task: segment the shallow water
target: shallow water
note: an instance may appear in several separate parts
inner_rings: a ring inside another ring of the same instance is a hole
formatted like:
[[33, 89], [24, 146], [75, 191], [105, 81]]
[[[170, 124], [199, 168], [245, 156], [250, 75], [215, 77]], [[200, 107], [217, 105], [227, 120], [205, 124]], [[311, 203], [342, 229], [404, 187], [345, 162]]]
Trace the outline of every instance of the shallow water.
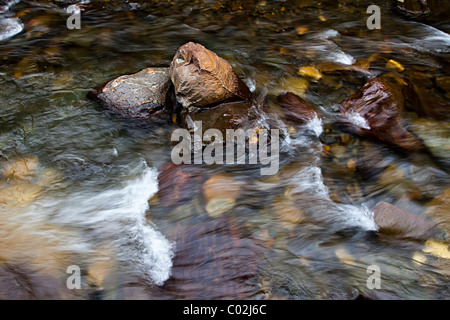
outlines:
[[[449, 94], [437, 85], [439, 77], [449, 76], [450, 24], [440, 23], [429, 25], [405, 19], [382, 4], [382, 30], [368, 30], [365, 25], [367, 4], [338, 1], [247, 2], [218, 4], [206, 2], [147, 2], [138, 9], [127, 6], [94, 7], [83, 12], [81, 30], [67, 30], [65, 7], [46, 1], [21, 1], [0, 15], [1, 22], [18, 17], [25, 27], [18, 35], [0, 33], [0, 157], [3, 176], [0, 182], [0, 298], [162, 299], [171, 298], [352, 299], [360, 295], [371, 298], [448, 299], [449, 287], [448, 232], [448, 197], [435, 204], [449, 185], [449, 122], [424, 119], [409, 111], [404, 116], [414, 126], [422, 128], [437, 157], [429, 154], [403, 154], [380, 143], [357, 138], [341, 132], [337, 124], [337, 104], [360, 88], [370, 77], [393, 72], [397, 77], [415, 79], [432, 97], [448, 104]], [[271, 112], [267, 123], [279, 123], [286, 134], [281, 143], [281, 170], [273, 177], [260, 176], [258, 167], [239, 165], [215, 166], [189, 166], [188, 188], [181, 183], [185, 176], [174, 175], [165, 186], [172, 198], [158, 194], [158, 168], [170, 161], [172, 124], [125, 121], [116, 118], [85, 97], [88, 92], [115, 77], [136, 72], [147, 66], [168, 66], [178, 47], [189, 41], [199, 42], [226, 59], [258, 97], [276, 109], [276, 94], [289, 89], [315, 105], [324, 119], [293, 127]], [[430, 242], [378, 233], [370, 207], [383, 200], [421, 217], [428, 217], [443, 227], [434, 233], [433, 241], [444, 244], [440, 255], [430, 248]], [[210, 177], [225, 173], [239, 184], [239, 192], [231, 209], [217, 217], [209, 217], [202, 184]], [[82, 290], [67, 289], [68, 267], [75, 265], [81, 269]], [[5, 175], [6, 167], [27, 156], [26, 175], [12, 178]], [[371, 290], [366, 285], [371, 264], [381, 269], [381, 289]], [[316, 65], [324, 74], [319, 80], [297, 75], [298, 68]], [[394, 72], [385, 65], [390, 58], [402, 64], [406, 71]], [[297, 26], [309, 29], [300, 35]], [[352, 160], [359, 166], [353, 170]]]

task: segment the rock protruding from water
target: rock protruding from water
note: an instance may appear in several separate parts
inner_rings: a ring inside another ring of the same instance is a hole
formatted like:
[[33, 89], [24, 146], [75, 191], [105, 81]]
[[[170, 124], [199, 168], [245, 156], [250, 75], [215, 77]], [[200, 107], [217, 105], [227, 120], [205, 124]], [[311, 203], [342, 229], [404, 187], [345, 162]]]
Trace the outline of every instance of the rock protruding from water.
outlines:
[[315, 118], [320, 118], [315, 108], [310, 105], [305, 101], [301, 98], [293, 93], [288, 92], [278, 95], [278, 102], [281, 107], [287, 121], [292, 122], [296, 124], [303, 124]]
[[199, 107], [203, 107], [229, 100], [245, 100], [250, 98], [251, 94], [248, 88], [233, 71], [231, 65], [225, 60], [203, 46], [196, 43], [190, 42], [180, 47], [173, 58], [170, 69], [171, 78], [174, 86], [177, 99], [186, 109], [192, 106]]
[[378, 203], [371, 209], [373, 212], [375, 221], [379, 228], [379, 232], [392, 235], [398, 235], [406, 238], [425, 239], [429, 237], [433, 234], [434, 225], [426, 219], [403, 210], [386, 202], [383, 201]]
[[405, 128], [402, 123], [401, 115], [404, 105], [404, 98], [400, 90], [393, 84], [382, 78], [373, 78], [366, 83], [360, 90], [340, 104], [341, 119], [345, 130], [351, 133], [367, 138], [376, 138], [390, 145], [396, 146], [408, 151], [417, 151], [423, 149], [422, 142]]
[[127, 118], [138, 118], [145, 119], [150, 117], [163, 111], [166, 104], [167, 97], [171, 86], [169, 68], [146, 68], [134, 74], [121, 76], [109, 82], [94, 95], [101, 103], [106, 108], [118, 115]]

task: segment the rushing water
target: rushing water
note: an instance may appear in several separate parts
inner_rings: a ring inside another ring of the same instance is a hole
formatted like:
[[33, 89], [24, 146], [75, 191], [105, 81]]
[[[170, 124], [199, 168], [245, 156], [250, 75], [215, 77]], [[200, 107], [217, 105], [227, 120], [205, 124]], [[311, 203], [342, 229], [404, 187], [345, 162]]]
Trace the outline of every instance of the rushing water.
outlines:
[[[371, 76], [392, 72], [385, 64], [390, 58], [404, 65], [405, 72], [394, 72], [400, 78], [417, 79], [434, 100], [448, 102], [450, 95], [437, 86], [439, 77], [449, 76], [450, 24], [442, 23], [431, 26], [404, 18], [382, 3], [382, 30], [367, 30], [365, 9], [371, 2], [339, 1], [239, 1], [228, 3], [182, 1], [119, 5], [95, 5], [82, 12], [82, 29], [68, 30], [66, 6], [50, 1], [4, 1], [0, 7], [0, 161], [3, 176], [0, 181], [0, 298], [156, 298], [351, 299], [361, 295], [373, 298], [440, 299], [449, 297], [448, 227], [436, 232], [432, 240], [444, 246], [439, 255], [420, 240], [380, 234], [370, 207], [383, 200], [419, 216], [431, 218], [445, 226], [449, 224], [448, 210], [440, 208], [442, 214], [428, 214], [449, 184], [449, 122], [421, 119], [412, 111], [404, 114], [411, 124], [425, 132], [423, 138], [440, 157], [423, 154], [402, 154], [376, 142], [360, 139], [341, 132], [337, 126], [337, 104], [360, 88]], [[251, 166], [189, 166], [193, 177], [186, 196], [179, 195], [177, 175], [164, 191], [178, 201], [158, 197], [158, 168], [170, 161], [172, 124], [125, 121], [116, 118], [85, 97], [90, 90], [120, 75], [133, 73], [147, 66], [168, 66], [178, 47], [189, 41], [199, 42], [226, 59], [260, 99], [265, 99], [270, 106], [276, 106], [276, 94], [289, 90], [313, 103], [323, 117], [298, 127], [286, 124], [273, 112], [266, 121], [278, 123], [285, 133], [281, 146], [280, 172], [272, 177], [259, 176], [259, 169]], [[232, 208], [219, 216], [209, 217], [202, 185], [209, 177], [226, 174], [239, 185], [239, 194], [233, 198]], [[81, 269], [82, 290], [70, 290], [66, 287], [67, 267], [75, 265]], [[371, 291], [367, 286], [367, 266], [378, 265], [381, 271], [381, 289]], [[303, 66], [333, 66], [319, 79], [298, 76], [297, 70]], [[349, 115], [353, 122], [367, 126], [359, 116]], [[367, 170], [354, 171], [352, 162]], [[238, 259], [248, 262], [244, 269]]]

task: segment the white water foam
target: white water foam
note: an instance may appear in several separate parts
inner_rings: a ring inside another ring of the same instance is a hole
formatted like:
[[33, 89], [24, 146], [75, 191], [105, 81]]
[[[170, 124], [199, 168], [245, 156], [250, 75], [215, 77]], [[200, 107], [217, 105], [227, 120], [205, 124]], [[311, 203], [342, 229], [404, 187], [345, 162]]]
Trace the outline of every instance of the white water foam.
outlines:
[[19, 33], [23, 30], [24, 27], [20, 19], [16, 18], [7, 18], [3, 19], [0, 19], [0, 41], [2, 41], [10, 38]]
[[336, 203], [330, 198], [328, 189], [324, 183], [322, 173], [320, 168], [316, 166], [308, 166], [299, 171], [296, 175], [292, 177], [292, 181], [295, 185], [294, 193], [308, 193], [311, 197], [311, 202], [310, 204], [313, 208], [317, 202], [316, 209], [322, 211], [326, 210], [334, 215], [329, 217], [332, 219], [338, 218], [345, 224], [352, 227], [356, 226], [368, 230], [377, 230], [378, 228], [374, 220], [373, 213], [364, 205], [358, 206], [347, 204], [340, 204]]
[[322, 134], [323, 130], [323, 124], [321, 119], [317, 117], [314, 117], [314, 118], [308, 121], [305, 126], [307, 129], [311, 131], [318, 137]]
[[308, 150], [300, 156], [305, 159], [305, 166], [290, 178], [290, 184], [295, 187], [291, 191], [295, 199], [296, 193], [299, 197], [299, 202], [308, 201], [308, 207], [312, 214], [320, 219], [324, 219], [329, 222], [335, 221], [340, 225], [345, 225], [351, 227], [359, 227], [365, 230], [377, 230], [378, 228], [374, 220], [373, 213], [363, 204], [359, 206], [356, 205], [335, 203], [330, 197], [330, 192], [324, 182], [321, 168], [319, 166], [322, 149], [322, 145], [318, 139], [323, 130], [323, 126], [322, 122], [319, 118], [315, 118], [305, 124], [304, 128], [315, 133], [315, 136], [307, 135], [301, 132], [290, 140], [291, 146], [294, 149], [300, 147]]
[[345, 115], [351, 123], [355, 125], [368, 130], [371, 129], [370, 126], [365, 118], [360, 115], [359, 113], [355, 112], [347, 112]]
[[315, 48], [320, 52], [322, 52], [327, 55], [323, 57], [330, 61], [331, 61], [347, 65], [352, 65], [356, 60], [349, 54], [344, 52], [336, 43], [328, 39], [335, 38], [340, 36], [339, 32], [333, 29], [329, 29], [319, 33], [312, 39], [317, 39], [319, 43]]
[[[141, 172], [137, 177], [126, 182], [124, 186], [113, 188], [95, 193], [91, 191], [76, 192], [59, 200], [51, 199], [45, 204], [40, 204], [47, 210], [38, 210], [50, 216], [53, 223], [65, 225], [82, 230], [91, 230], [88, 239], [80, 239], [80, 242], [87, 242], [95, 251], [95, 245], [89, 240], [112, 244], [116, 260], [123, 262], [132, 268], [131, 272], [139, 274], [157, 285], [161, 285], [170, 277], [172, 265], [173, 251], [173, 244], [166, 239], [155, 227], [146, 221], [145, 214], [149, 208], [148, 199], [157, 192], [158, 185], [156, 169], [147, 167], [145, 163], [143, 167], [136, 169]], [[49, 214], [50, 209], [55, 211]]]

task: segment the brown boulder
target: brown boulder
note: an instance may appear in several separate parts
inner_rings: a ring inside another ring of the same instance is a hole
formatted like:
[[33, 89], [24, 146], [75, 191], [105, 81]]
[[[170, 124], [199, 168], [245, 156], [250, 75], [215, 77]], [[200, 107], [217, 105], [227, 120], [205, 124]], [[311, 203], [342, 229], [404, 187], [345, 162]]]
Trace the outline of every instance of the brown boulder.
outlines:
[[231, 65], [225, 60], [203, 46], [196, 43], [190, 42], [180, 47], [173, 58], [170, 68], [171, 79], [174, 85], [177, 100], [186, 108], [193, 106], [202, 107], [232, 99], [239, 100], [244, 100], [250, 98], [251, 94], [248, 88], [238, 77], [233, 71]]
[[368, 138], [376, 138], [388, 144], [399, 147], [408, 151], [414, 151], [424, 149], [421, 140], [405, 129], [401, 122], [401, 115], [404, 105], [404, 98], [400, 90], [393, 84], [382, 78], [373, 78], [366, 83], [360, 90], [340, 104], [341, 120], [345, 130], [351, 133]]
[[169, 68], [146, 68], [134, 74], [121, 76], [109, 82], [101, 89], [96, 93], [93, 94], [89, 97], [96, 98], [106, 108], [110, 110], [117, 115], [128, 118], [148, 118], [152, 115], [161, 112], [164, 108], [166, 104], [166, 99], [171, 85], [169, 72]]
[[289, 92], [278, 95], [278, 102], [282, 109], [287, 121], [292, 122], [296, 124], [303, 124], [310, 120], [314, 118], [319, 118], [317, 111], [305, 101], [298, 96], [292, 93]]
[[386, 202], [383, 201], [378, 203], [371, 209], [374, 214], [375, 223], [378, 225], [380, 233], [395, 235], [400, 235], [406, 238], [424, 239], [430, 237], [433, 233], [433, 224], [427, 220], [397, 207]]

